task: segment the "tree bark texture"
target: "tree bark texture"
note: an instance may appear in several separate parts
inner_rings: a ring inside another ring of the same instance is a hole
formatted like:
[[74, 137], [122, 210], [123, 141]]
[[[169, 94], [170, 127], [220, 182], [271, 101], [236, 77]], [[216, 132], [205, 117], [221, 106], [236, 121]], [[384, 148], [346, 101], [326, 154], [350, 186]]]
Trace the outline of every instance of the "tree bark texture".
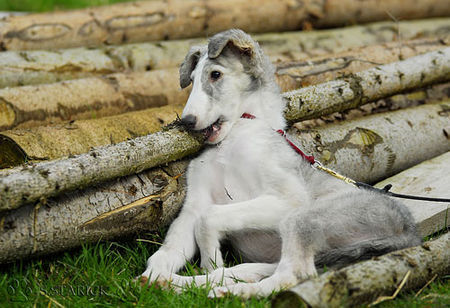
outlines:
[[[76, 120], [108, 115], [133, 110], [168, 104], [184, 104], [190, 90], [180, 90], [178, 79], [178, 70], [174, 68], [165, 70], [157, 70], [143, 73], [121, 74], [108, 75], [108, 77], [95, 77], [39, 86], [27, 86], [0, 90], [0, 125], [0, 129], [10, 129], [14, 127], [25, 128], [51, 122], [60, 122], [66, 120]], [[368, 67], [372, 67], [379, 63], [385, 63], [393, 61], [400, 55], [405, 58], [427, 51], [445, 47], [445, 41], [435, 39], [425, 41], [421, 40], [409, 41], [406, 46], [401, 47], [396, 45], [365, 47], [358, 50], [307, 61], [299, 62], [280, 63], [277, 75], [280, 86], [285, 89], [325, 81], [345, 73], [354, 73]], [[331, 105], [336, 104], [349, 104], [356, 107], [359, 99], [358, 93], [350, 93], [351, 101], [347, 101], [345, 96], [350, 91], [339, 93], [339, 88], [335, 88], [333, 83], [330, 88], [325, 89], [331, 96], [326, 102]], [[433, 80], [443, 73], [448, 78], [448, 72], [444, 69], [450, 65], [426, 67], [427, 63], [422, 63], [422, 71], [417, 67], [416, 76], [423, 72], [427, 77], [433, 72], [437, 73]], [[349, 84], [341, 80], [336, 82], [342, 83], [344, 88], [358, 85], [358, 79], [352, 78]], [[310, 104], [319, 102], [314, 100], [310, 102], [300, 95], [300, 99]], [[406, 81], [400, 80], [400, 89], [407, 85]], [[424, 86], [416, 82], [415, 87]], [[409, 74], [410, 67], [403, 74]], [[424, 82], [430, 82], [425, 77]], [[354, 92], [359, 89], [349, 89]], [[291, 110], [294, 116], [296, 111]]]
[[[88, 120], [82, 120], [47, 126], [42, 126], [26, 129], [14, 129], [0, 133], [0, 168], [10, 168], [31, 161], [47, 160], [70, 156], [87, 152], [93, 147], [117, 143], [127, 139], [152, 133], [175, 119], [177, 114], [182, 114], [182, 105], [173, 105], [126, 113], [121, 115]], [[352, 109], [317, 118], [296, 123], [296, 129], [309, 129], [318, 127], [331, 123], [336, 123], [374, 114], [443, 101], [450, 98], [450, 83], [435, 85], [425, 89], [405, 94], [400, 94]]]
[[370, 115], [418, 106], [425, 104], [437, 103], [442, 101], [446, 101], [450, 99], [450, 83], [437, 84], [420, 90], [416, 90], [408, 93], [399, 94], [381, 99], [374, 102], [359, 106], [353, 109], [349, 109], [341, 112], [336, 112], [329, 115], [321, 116], [317, 118], [301, 121], [294, 124], [297, 129], [313, 129], [328, 124], [341, 122], [355, 119]]
[[0, 130], [10, 129], [14, 127], [25, 128], [45, 124], [74, 120], [89, 119], [149, 108], [162, 106], [178, 102], [185, 103], [189, 94], [189, 89], [180, 90], [179, 83], [178, 70], [174, 68], [170, 70], [162, 70], [130, 74], [118, 74], [65, 81], [59, 83], [3, 89], [0, 90]]
[[[376, 184], [375, 186], [381, 188], [388, 184], [393, 184], [391, 191], [397, 193], [430, 197], [450, 199], [450, 191], [449, 187], [450, 179], [450, 151], [446, 153], [401, 172]], [[426, 236], [437, 232], [450, 226], [449, 211], [449, 203], [423, 201], [403, 199], [402, 202], [409, 208], [418, 224], [419, 230], [422, 236]]]
[[96, 148], [86, 153], [74, 157], [28, 165], [0, 173], [0, 211], [17, 208], [22, 204], [35, 201], [57, 195], [65, 191], [80, 189], [119, 177], [129, 175], [185, 157], [198, 151], [202, 146], [201, 138], [180, 130], [174, 128], [167, 130], [115, 144]]
[[[358, 180], [373, 182], [444, 152], [450, 150], [450, 142], [443, 130], [450, 125], [449, 108], [448, 102], [422, 106], [390, 113], [389, 115], [377, 115], [337, 125], [332, 125], [312, 131], [298, 131], [293, 128], [289, 133], [293, 141], [299, 142], [306, 152], [313, 153], [320, 162]], [[68, 190], [78, 189], [117, 177], [127, 175], [172, 161], [200, 150], [201, 142], [185, 132], [173, 129], [113, 145], [93, 149], [88, 153], [65, 159], [34, 164], [5, 171], [0, 179], [0, 211], [14, 209], [26, 203], [53, 196]], [[401, 144], [397, 140], [407, 138]]]
[[[97, 49], [83, 47], [64, 50], [10, 51], [0, 52], [0, 88], [27, 85], [49, 83], [104, 74], [133, 71], [140, 72], [157, 69], [164, 69], [180, 65], [191, 46], [206, 44], [206, 39], [189, 39], [185, 40], [162, 41], [153, 43], [130, 44], [115, 46], [107, 46]], [[435, 18], [422, 20], [395, 22], [382, 22], [361, 26], [354, 26], [341, 29], [260, 34], [253, 37], [260, 43], [265, 53], [274, 61], [294, 61], [305, 60], [315, 56], [341, 52], [349, 48], [384, 43], [394, 41], [403, 46], [409, 44], [404, 40], [429, 37], [439, 37], [443, 42], [447, 42], [450, 34], [450, 18]]]
[[433, 39], [423, 39], [400, 42], [394, 42], [378, 45], [363, 46], [338, 53], [297, 61], [280, 62], [276, 66], [276, 75], [278, 83], [283, 92], [297, 89], [307, 86], [321, 83], [338, 78], [347, 74], [354, 73], [369, 69], [378, 65], [383, 65], [394, 62], [403, 60], [429, 52], [449, 47], [450, 43], [450, 35], [448, 41], [437, 38]]
[[361, 1], [355, 0], [329, 0], [319, 1], [313, 0], [300, 2], [289, 0], [263, 0], [257, 1], [231, 0], [227, 1], [211, 0], [207, 1], [195, 0], [175, 0], [169, 1], [155, 0], [120, 4], [88, 9], [9, 17], [1, 21], [0, 42], [2, 50], [46, 49], [85, 46], [91, 47], [95, 46], [136, 42], [207, 36], [229, 28], [240, 28], [248, 32], [266, 32], [295, 30], [304, 27], [329, 27], [391, 19], [390, 14], [398, 19], [412, 19], [450, 15], [450, 9], [446, 0], [404, 0], [400, 1], [376, 0]]
[[182, 111], [183, 107], [179, 105], [172, 105], [133, 112], [130, 112], [120, 115], [88, 120], [72, 121], [61, 124], [46, 126], [40, 126], [28, 129], [16, 129], [0, 133], [0, 168], [9, 168], [30, 161], [48, 160], [80, 154], [88, 152], [91, 148], [120, 142], [159, 131], [163, 126], [173, 122]]
[[304, 303], [311, 307], [329, 307], [358, 306], [371, 303], [381, 296], [391, 296], [406, 277], [406, 282], [402, 290], [411, 290], [418, 289], [431, 280], [434, 275], [443, 276], [450, 272], [450, 232], [433, 241], [426, 242], [420, 246], [413, 247], [394, 252], [346, 267], [336, 271], [330, 271], [317, 278], [306, 281], [288, 291], [280, 293], [273, 301], [273, 307], [288, 307]]
[[450, 106], [448, 101], [438, 104], [432, 104], [385, 113], [378, 114], [340, 123], [327, 125], [309, 130], [298, 130], [295, 124], [288, 132], [291, 140], [297, 142], [306, 153], [313, 154], [316, 159], [324, 165], [345, 175], [355, 180], [368, 183], [374, 183], [424, 161], [446, 152], [450, 150]]
[[285, 93], [284, 96], [288, 102], [285, 111], [285, 117], [290, 123], [303, 119], [310, 119], [323, 115], [350, 109], [381, 98], [433, 83], [449, 81], [450, 77], [450, 47], [431, 52], [401, 61], [379, 66], [335, 80]]
[[0, 263], [8, 262], [27, 257], [52, 253], [79, 246], [84, 243], [126, 237], [141, 231], [156, 231], [170, 222], [178, 212], [185, 195], [185, 187], [184, 174], [188, 161], [181, 161], [126, 177], [109, 181], [105, 183], [92, 185], [84, 190], [61, 194], [57, 197], [23, 207], [0, 218]]

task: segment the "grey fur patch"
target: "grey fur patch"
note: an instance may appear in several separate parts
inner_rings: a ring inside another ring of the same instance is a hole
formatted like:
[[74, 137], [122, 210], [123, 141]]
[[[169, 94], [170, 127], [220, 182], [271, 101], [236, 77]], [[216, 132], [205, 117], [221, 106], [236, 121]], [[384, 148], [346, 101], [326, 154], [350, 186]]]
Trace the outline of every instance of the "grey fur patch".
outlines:
[[185, 88], [191, 84], [191, 75], [197, 64], [202, 54], [205, 51], [205, 47], [199, 46], [193, 46], [189, 51], [180, 67], [179, 71], [180, 75], [180, 84], [181, 88]]
[[315, 260], [316, 267], [325, 265], [339, 268], [354, 262], [408, 247], [418, 245], [421, 241], [410, 213], [404, 205], [397, 200], [376, 193], [366, 192], [362, 190], [354, 190], [351, 192], [338, 195], [333, 199], [317, 203], [315, 208], [305, 211], [301, 209], [285, 223], [286, 232], [291, 232], [306, 250], [313, 246], [316, 251]]
[[264, 55], [258, 43], [253, 40], [250, 36], [241, 30], [237, 29], [231, 29], [217, 34], [210, 39], [208, 46], [208, 57], [211, 59], [216, 59], [226, 50], [228, 50], [239, 59], [244, 66], [245, 72], [256, 78], [261, 78], [265, 79], [269, 76], [272, 76], [269, 80], [273, 81], [273, 73], [270, 63], [265, 63], [269, 60]]
[[214, 98], [214, 96], [220, 97], [223, 79], [221, 78], [218, 80], [214, 82], [214, 86], [212, 83], [209, 79], [210, 74], [212, 70], [211, 66], [217, 65], [221, 65], [220, 61], [214, 60], [210, 60], [208, 59], [203, 68], [201, 79], [203, 92], [204, 91], [210, 98]]

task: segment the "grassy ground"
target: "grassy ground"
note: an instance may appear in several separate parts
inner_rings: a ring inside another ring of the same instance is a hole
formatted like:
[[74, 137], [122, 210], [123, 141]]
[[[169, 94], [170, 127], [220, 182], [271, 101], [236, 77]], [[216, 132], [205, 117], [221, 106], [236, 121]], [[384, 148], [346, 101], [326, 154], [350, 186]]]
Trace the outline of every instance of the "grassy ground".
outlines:
[[[270, 304], [270, 299], [243, 301], [238, 298], [231, 298], [216, 300], [207, 299], [207, 290], [196, 288], [192, 288], [180, 295], [154, 288], [142, 288], [132, 282], [133, 278], [142, 273], [145, 268], [146, 260], [159, 246], [141, 242], [135, 241], [122, 243], [112, 242], [85, 245], [80, 249], [52, 257], [19, 262], [5, 266], [0, 269], [0, 306], [13, 307], [33, 306], [42, 307], [50, 305], [60, 307], [100, 307], [110, 306], [131, 307], [135, 306], [160, 307], [266, 307]], [[194, 274], [196, 268], [195, 265], [188, 267], [187, 274]]]
[[71, 9], [82, 8], [90, 6], [96, 6], [116, 3], [119, 2], [133, 1], [131, 0], [0, 0], [0, 10], [5, 11], [32, 11], [36, 12], [49, 11], [56, 9]]
[[[0, 306], [9, 307], [47, 306], [60, 307], [99, 307], [111, 306], [130, 307], [134, 306], [163, 307], [266, 307], [270, 306], [270, 299], [244, 301], [234, 297], [211, 300], [207, 298], [207, 290], [192, 287], [181, 295], [153, 288], [142, 288], [132, 283], [132, 278], [140, 274], [145, 267], [145, 261], [159, 246], [134, 240], [127, 242], [108, 242], [85, 245], [80, 249], [50, 257], [18, 262], [4, 266], [0, 270]], [[396, 300], [383, 303], [378, 307], [449, 307], [450, 301], [450, 276], [433, 283], [418, 296], [414, 297], [415, 293], [408, 293], [402, 292]], [[186, 270], [188, 274], [193, 274], [195, 270], [195, 265]]]

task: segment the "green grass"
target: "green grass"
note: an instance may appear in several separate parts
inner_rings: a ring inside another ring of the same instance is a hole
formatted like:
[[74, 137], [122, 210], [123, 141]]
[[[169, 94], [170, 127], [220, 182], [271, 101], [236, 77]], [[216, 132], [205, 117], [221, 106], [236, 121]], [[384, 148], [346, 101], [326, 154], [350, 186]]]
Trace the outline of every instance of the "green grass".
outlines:
[[[133, 241], [131, 242], [107, 242], [85, 245], [80, 249], [51, 257], [41, 258], [28, 261], [20, 261], [7, 265], [0, 269], [0, 306], [7, 307], [21, 307], [28, 306], [47, 307], [51, 301], [53, 307], [60, 305], [67, 307], [104, 307], [108, 306], [132, 307], [137, 306], [160, 307], [268, 307], [270, 299], [244, 301], [236, 297], [212, 300], [207, 298], [208, 290], [192, 287], [182, 294], [162, 290], [152, 287], [142, 288], [131, 280], [142, 273], [145, 268], [146, 260], [159, 246], [143, 242]], [[198, 268], [194, 265], [187, 267], [187, 274], [193, 274]]]
[[95, 6], [111, 4], [119, 2], [125, 2], [133, 0], [0, 0], [0, 11], [15, 11], [38, 12], [49, 11], [57, 9], [74, 9]]
[[[40, 258], [28, 261], [18, 261], [0, 268], [0, 306], [7, 307], [26, 307], [33, 306], [40, 307], [57, 306], [61, 305], [67, 307], [107, 307], [111, 306], [126, 307], [138, 306], [157, 307], [266, 307], [270, 306], [270, 298], [259, 300], [253, 299], [246, 301], [233, 297], [212, 300], [207, 298], [208, 290], [192, 287], [181, 295], [151, 287], [142, 288], [132, 282], [132, 278], [140, 274], [145, 268], [146, 259], [157, 249], [157, 245], [136, 241], [126, 242], [107, 242], [85, 245], [79, 249], [50, 257]], [[447, 307], [450, 302], [450, 288], [449, 277], [445, 277], [428, 286], [418, 297], [414, 297], [414, 292], [408, 293], [402, 292], [396, 300], [383, 303], [377, 307]], [[187, 267], [187, 274], [193, 274], [198, 269], [195, 265]], [[156, 237], [156, 241], [161, 241], [160, 237]]]

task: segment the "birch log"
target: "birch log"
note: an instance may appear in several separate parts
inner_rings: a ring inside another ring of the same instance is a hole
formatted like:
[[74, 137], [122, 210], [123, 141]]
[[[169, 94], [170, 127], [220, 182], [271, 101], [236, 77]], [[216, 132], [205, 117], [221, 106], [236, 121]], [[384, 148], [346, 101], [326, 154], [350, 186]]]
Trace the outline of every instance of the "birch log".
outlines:
[[130, 111], [140, 110], [152, 107], [157, 107], [178, 102], [184, 103], [187, 99], [190, 90], [179, 90], [178, 70], [174, 69], [131, 74], [118, 74], [65, 81], [60, 83], [0, 89], [0, 131], [14, 127], [26, 128], [39, 125], [64, 121], [87, 119], [113, 115]]
[[47, 254], [69, 249], [88, 242], [121, 238], [143, 231], [156, 231], [170, 222], [178, 212], [185, 195], [185, 183], [183, 175], [187, 164], [185, 160], [130, 176], [95, 185], [84, 190], [61, 194], [60, 196], [20, 208], [1, 218], [0, 223], [0, 264], [32, 256]]
[[341, 112], [336, 112], [329, 115], [320, 116], [320, 117], [295, 123], [295, 127], [298, 129], [313, 129], [327, 124], [336, 123], [355, 119], [370, 115], [418, 106], [425, 104], [435, 103], [450, 100], [450, 83], [438, 84], [419, 90], [402, 94], [398, 94], [393, 96], [378, 100], [374, 102], [359, 106], [353, 109], [349, 109]]
[[309, 130], [298, 130], [295, 124], [289, 131], [291, 139], [299, 143], [306, 153], [313, 154], [316, 159], [326, 166], [358, 181], [369, 183], [373, 183], [441, 154], [450, 150], [450, 102], [438, 103], [369, 116], [362, 118], [324, 126]]
[[305, 27], [317, 26], [321, 27], [340, 26], [351, 23], [360, 23], [391, 19], [387, 12], [399, 19], [412, 19], [450, 15], [450, 9], [446, 0], [404, 0], [400, 1], [376, 0], [361, 1], [355, 0], [335, 0], [298, 2], [289, 0], [262, 0], [258, 1], [230, 0], [226, 1], [212, 0], [208, 1], [196, 0], [187, 1], [181, 0], [164, 1], [154, 0], [120, 4], [88, 9], [8, 17], [0, 22], [0, 46], [4, 50], [46, 49], [85, 46], [91, 47], [106, 44], [114, 44], [205, 36], [230, 28], [240, 28], [248, 32], [261, 32], [295, 30]]
[[[388, 184], [392, 184], [391, 192], [412, 195], [417, 195], [430, 197], [450, 199], [450, 152], [446, 153], [399, 173], [376, 184], [375, 186], [381, 188]], [[422, 236], [426, 236], [447, 228], [450, 224], [449, 214], [450, 210], [450, 203], [434, 202], [428, 202], [403, 199], [402, 201], [410, 210], [418, 224], [419, 230]]]
[[7, 168], [22, 164], [28, 161], [48, 160], [75, 155], [88, 152], [91, 148], [120, 142], [159, 131], [162, 127], [176, 120], [177, 114], [181, 114], [183, 107], [179, 105], [148, 109], [140, 111], [126, 113], [121, 115], [88, 120], [72, 121], [56, 125], [35, 127], [30, 129], [19, 129], [7, 131], [0, 133], [0, 168]]
[[122, 142], [117, 144], [97, 148], [83, 154], [65, 159], [33, 164], [4, 172], [4, 176], [0, 176], [0, 211], [16, 208], [25, 203], [34, 202], [43, 198], [54, 196], [62, 192], [76, 189], [80, 189], [115, 178], [132, 174], [179, 159], [196, 152], [201, 148], [201, 138], [174, 128], [168, 130]]
[[[313, 152], [325, 165], [329, 165], [355, 179], [370, 182], [374, 182], [384, 175], [389, 175], [449, 150], [450, 142], [443, 132], [450, 124], [450, 117], [448, 117], [449, 103], [441, 103], [422, 106], [394, 112], [388, 116], [377, 115], [337, 125], [332, 125], [317, 131], [297, 132], [291, 129], [290, 134], [294, 137], [299, 138], [303, 148], [308, 152]], [[66, 159], [46, 162], [7, 171], [0, 179], [0, 211], [14, 209], [28, 202], [34, 202], [40, 199], [56, 195], [64, 191], [78, 189], [116, 177], [123, 176], [172, 161], [197, 151], [200, 147], [200, 142], [186, 133], [173, 130], [154, 134], [113, 145], [95, 149], [85, 154]], [[400, 144], [396, 141], [402, 138], [408, 138]], [[415, 151], [409, 150], [418, 147]]]
[[[10, 129], [14, 127], [25, 128], [50, 122], [84, 119], [97, 115], [103, 116], [130, 110], [146, 108], [152, 105], [182, 104], [186, 101], [189, 90], [181, 91], [178, 85], [178, 69], [173, 69], [152, 71], [143, 73], [110, 75], [106, 78], [95, 77], [39, 86], [29, 86], [0, 90], [0, 129]], [[310, 62], [299, 62], [280, 65], [278, 82], [283, 87], [301, 86], [306, 83], [315, 83], [333, 78], [340, 73], [356, 72], [366, 67], [376, 66], [371, 58], [382, 63], [393, 61], [399, 54], [404, 58], [429, 50], [443, 48], [446, 43], [440, 40], [408, 41], [408, 47], [399, 48], [393, 45], [363, 48], [357, 51], [352, 51]], [[402, 74], [414, 74], [410, 77], [406, 77], [402, 80], [391, 78], [387, 81], [392, 85], [395, 80], [399, 92], [414, 87], [421, 87], [428, 83], [449, 78], [449, 61], [438, 61], [436, 66], [430, 65], [435, 58], [440, 59], [448, 55], [430, 54], [427, 61], [418, 62], [414, 72], [408, 62], [398, 68], [403, 70]], [[355, 78], [350, 78], [349, 84], [341, 80], [321, 87], [331, 95], [324, 106], [343, 104], [342, 109], [337, 108], [335, 111], [346, 109], [349, 105], [354, 107], [366, 101], [361, 99], [359, 90], [351, 87], [359, 84], [359, 75]], [[320, 110], [316, 98], [309, 89], [297, 91], [298, 99], [294, 94], [294, 102], [300, 99], [309, 104], [317, 103], [312, 107], [306, 105], [305, 109], [312, 108]], [[351, 88], [342, 93], [334, 86], [337, 82], [344, 90]], [[368, 79], [368, 83], [381, 76], [381, 73]], [[295, 116], [295, 110], [288, 111]], [[309, 93], [305, 97], [301, 93], [305, 92]], [[314, 101], [308, 101], [311, 95]], [[389, 91], [387, 96], [394, 94]], [[423, 80], [416, 78], [424, 76]]]
[[[206, 44], [206, 39], [190, 39], [186, 40], [163, 41], [152, 43], [129, 44], [116, 46], [107, 46], [97, 49], [83, 47], [79, 48], [53, 51], [49, 50], [27, 51], [7, 51], [0, 53], [0, 88], [36, 84], [49, 83], [104, 74], [133, 71], [140, 72], [157, 69], [164, 69], [180, 65], [191, 46]], [[310, 58], [314, 56], [340, 52], [349, 48], [395, 41], [401, 46], [410, 45], [406, 40], [429, 37], [439, 37], [444, 42], [448, 42], [447, 38], [450, 34], [450, 18], [436, 18], [423, 20], [395, 22], [382, 22], [361, 26], [354, 26], [341, 29], [261, 34], [253, 37], [258, 41], [267, 55], [274, 61], [296, 61]]]
[[406, 90], [424, 86], [428, 84], [450, 80], [450, 46], [441, 50], [431, 52], [402, 61], [380, 66], [345, 77], [340, 80], [335, 80], [285, 93], [284, 96], [287, 100], [287, 106], [285, 110], [285, 118], [292, 123], [301, 119], [311, 119], [322, 115], [354, 108], [374, 100], [393, 95]]
[[436, 240], [425, 243], [421, 246], [413, 247], [390, 253], [386, 255], [352, 265], [336, 271], [330, 271], [317, 278], [309, 280], [285, 292], [278, 294], [273, 302], [273, 307], [282, 307], [299, 306], [303, 303], [311, 307], [327, 307], [358, 306], [375, 302], [380, 296], [391, 296], [404, 279], [406, 283], [401, 290], [410, 290], [419, 289], [432, 279], [434, 275], [441, 276], [447, 275], [450, 271], [450, 233], [446, 233]]

